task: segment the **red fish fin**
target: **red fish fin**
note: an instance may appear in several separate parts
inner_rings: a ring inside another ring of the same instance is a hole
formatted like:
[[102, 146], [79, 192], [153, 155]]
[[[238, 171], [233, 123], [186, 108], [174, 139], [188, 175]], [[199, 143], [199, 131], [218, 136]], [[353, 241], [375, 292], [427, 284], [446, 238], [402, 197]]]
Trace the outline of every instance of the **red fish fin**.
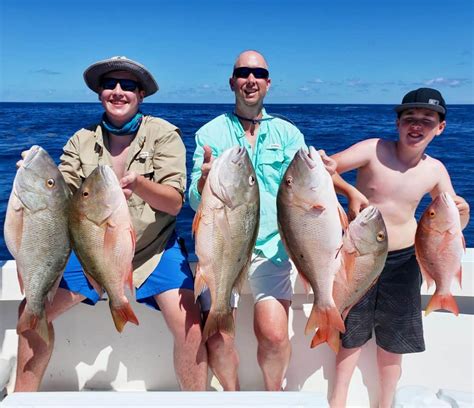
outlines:
[[327, 342], [330, 348], [337, 354], [340, 348], [340, 342], [339, 331], [328, 327], [329, 328], [323, 328], [318, 330], [314, 336], [311, 343], [311, 349], [322, 343]]
[[196, 273], [194, 285], [194, 289], [195, 301], [208, 286], [205, 280], [204, 274], [203, 274], [199, 264], [196, 267]]
[[110, 308], [114, 323], [117, 331], [122, 332], [125, 325], [128, 322], [134, 323], [135, 325], [139, 325], [138, 320], [131, 307], [130, 303], [128, 301], [118, 308], [109, 303]]
[[461, 289], [462, 289], [462, 265], [461, 265], [458, 271], [455, 276], [456, 276], [458, 283]]
[[445, 233], [443, 238], [437, 250], [438, 253], [441, 252], [445, 251], [451, 244], [454, 239], [457, 237], [449, 232]]
[[341, 273], [345, 274], [346, 280], [346, 281], [350, 281], [352, 278], [355, 268], [356, 260], [358, 255], [358, 251], [354, 251], [350, 252], [343, 249], [342, 254], [342, 260]]
[[422, 273], [423, 279], [426, 281], [427, 287], [428, 290], [435, 282], [434, 280], [429, 273], [424, 267], [423, 265], [422, 258], [420, 258], [417, 254], [417, 258], [421, 273]]
[[338, 212], [341, 223], [342, 229], [346, 230], [348, 228], [349, 224], [348, 218], [346, 213], [341, 205], [338, 202]]
[[192, 228], [192, 236], [194, 237], [196, 234], [198, 230], [199, 226], [202, 216], [202, 209], [200, 204], [193, 219]]
[[346, 332], [345, 331], [345, 326], [340, 314], [336, 307], [334, 306], [327, 309], [317, 309], [314, 304], [305, 329], [305, 333], [306, 335], [312, 332], [317, 328], [325, 330], [330, 327], [336, 329], [342, 333]]
[[234, 320], [232, 312], [226, 313], [217, 313], [213, 312], [211, 307], [211, 309], [205, 324], [202, 337], [204, 342], [206, 342], [208, 338], [218, 332], [224, 333], [228, 335], [233, 338], [235, 335], [235, 327]]
[[451, 294], [445, 295], [440, 295], [435, 293], [431, 298], [426, 308], [425, 312], [425, 316], [432, 312], [432, 311], [439, 310], [443, 309], [451, 312], [457, 316], [459, 314], [459, 310], [456, 302], [454, 298]]

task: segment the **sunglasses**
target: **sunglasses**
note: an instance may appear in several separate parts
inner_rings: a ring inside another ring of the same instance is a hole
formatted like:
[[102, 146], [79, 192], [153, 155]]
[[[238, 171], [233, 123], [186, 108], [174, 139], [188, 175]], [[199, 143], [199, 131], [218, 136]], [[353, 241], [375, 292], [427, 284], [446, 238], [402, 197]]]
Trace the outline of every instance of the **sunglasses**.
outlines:
[[101, 86], [103, 89], [112, 90], [116, 87], [118, 83], [119, 83], [122, 90], [125, 91], [134, 91], [138, 88], [140, 87], [139, 83], [136, 81], [129, 79], [123, 79], [111, 78], [107, 77], [109, 78], [103, 78], [101, 81]]
[[250, 74], [254, 74], [252, 75], [257, 79], [268, 79], [269, 75], [269, 71], [267, 69], [258, 67], [256, 68], [244, 67], [240, 67], [238, 68], [234, 68], [233, 73], [233, 77], [240, 78], [248, 78]]

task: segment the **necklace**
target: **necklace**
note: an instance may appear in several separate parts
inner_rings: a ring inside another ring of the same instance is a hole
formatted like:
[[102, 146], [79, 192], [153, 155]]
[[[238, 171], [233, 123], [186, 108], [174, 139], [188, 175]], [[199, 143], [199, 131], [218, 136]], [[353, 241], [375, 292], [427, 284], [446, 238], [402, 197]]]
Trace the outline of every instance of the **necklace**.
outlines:
[[267, 119], [262, 118], [258, 119], [247, 118], [239, 115], [237, 113], [233, 112], [234, 116], [235, 116], [239, 119], [245, 121], [250, 122], [254, 125], [258, 124]]

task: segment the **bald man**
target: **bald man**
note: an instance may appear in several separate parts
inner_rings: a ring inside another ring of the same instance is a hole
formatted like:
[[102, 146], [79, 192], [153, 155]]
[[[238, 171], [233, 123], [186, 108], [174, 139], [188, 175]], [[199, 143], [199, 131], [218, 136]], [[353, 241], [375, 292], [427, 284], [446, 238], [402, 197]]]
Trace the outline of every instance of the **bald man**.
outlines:
[[[247, 150], [254, 166], [260, 190], [260, 227], [249, 270], [249, 282], [254, 298], [254, 328], [258, 344], [257, 359], [262, 371], [266, 390], [274, 391], [280, 390], [289, 362], [291, 350], [288, 334], [288, 314], [292, 293], [291, 280], [295, 273], [282, 244], [277, 225], [276, 197], [280, 182], [296, 151], [305, 145], [303, 134], [291, 123], [268, 114], [262, 104], [271, 84], [267, 62], [262, 54], [252, 49], [240, 54], [235, 62], [229, 84], [235, 96], [234, 110], [219, 116], [203, 126], [196, 133], [196, 148], [193, 158], [194, 164], [189, 195], [191, 207], [196, 210], [201, 199], [201, 193], [214, 158], [219, 156], [226, 149], [239, 145]], [[209, 365], [225, 390], [239, 390], [238, 368], [239, 359], [233, 338], [225, 333], [219, 332], [210, 337], [207, 342]], [[210, 298], [208, 290], [201, 295], [201, 306], [206, 320], [210, 307]], [[234, 295], [231, 300], [235, 318], [239, 295]]]

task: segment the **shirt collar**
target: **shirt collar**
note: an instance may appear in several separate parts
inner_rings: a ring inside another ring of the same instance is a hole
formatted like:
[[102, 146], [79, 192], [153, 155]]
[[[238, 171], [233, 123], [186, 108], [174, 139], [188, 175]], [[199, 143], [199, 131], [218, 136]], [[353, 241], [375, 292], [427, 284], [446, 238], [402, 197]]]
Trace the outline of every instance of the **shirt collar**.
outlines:
[[[231, 113], [227, 115], [230, 119], [234, 127], [238, 129], [237, 135], [240, 139], [241, 138], [245, 136], [245, 133], [241, 123], [239, 119], [232, 113]], [[266, 125], [269, 119], [273, 119], [274, 117], [270, 115], [266, 112], [265, 108], [262, 108], [262, 122], [260, 123], [259, 132], [259, 136], [262, 135], [266, 134], [267, 125]]]

